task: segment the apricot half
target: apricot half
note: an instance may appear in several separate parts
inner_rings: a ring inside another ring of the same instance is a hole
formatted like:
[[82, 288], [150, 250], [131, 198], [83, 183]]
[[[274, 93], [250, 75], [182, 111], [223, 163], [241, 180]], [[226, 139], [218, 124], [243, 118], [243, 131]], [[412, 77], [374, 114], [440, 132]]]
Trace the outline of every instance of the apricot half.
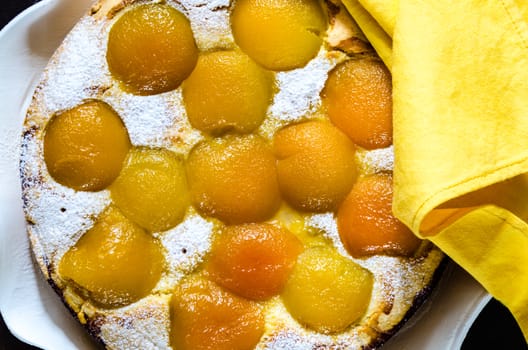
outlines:
[[380, 60], [369, 58], [363, 59], [351, 59], [341, 64], [331, 71], [328, 78], [322, 94], [322, 99], [330, 119], [335, 125], [351, 138], [354, 143], [366, 149], [372, 149], [386, 147], [392, 144], [392, 81], [390, 73]]
[[205, 215], [217, 218], [229, 224], [233, 224], [262, 221], [271, 217], [280, 206], [280, 196], [276, 172], [276, 161], [270, 148], [263, 139], [255, 135], [240, 136], [228, 135], [221, 138], [210, 139], [199, 144], [190, 152], [187, 162], [187, 171], [192, 203], [199, 211]]
[[315, 247], [307, 250], [300, 255], [282, 295], [283, 300], [286, 307], [293, 317], [301, 323], [319, 332], [326, 333], [333, 333], [341, 331], [351, 325], [363, 316], [367, 309], [370, 301], [373, 284], [373, 277], [370, 272], [352, 261], [340, 255], [334, 249], [327, 247]]
[[236, 42], [240, 48], [259, 64], [270, 70], [281, 71], [302, 67], [310, 60], [316, 56], [322, 43], [322, 38], [326, 29], [326, 18], [319, 1], [315, 0], [236, 0], [231, 16], [232, 31]]
[[127, 130], [117, 113], [107, 104], [101, 101], [92, 100], [83, 103], [71, 109], [58, 113], [49, 121], [45, 130], [44, 141], [44, 158], [48, 171], [55, 181], [63, 185], [77, 190], [88, 191], [99, 191], [110, 185], [119, 174], [128, 151], [131, 146]]
[[360, 257], [378, 254], [412, 256], [422, 242], [411, 231], [392, 214], [392, 176], [388, 174], [377, 174], [362, 179], [357, 182], [339, 209], [337, 219], [338, 230], [342, 241], [349, 253], [355, 257]]
[[310, 121], [285, 127], [276, 133], [274, 139], [274, 151], [279, 161], [277, 166], [280, 188], [283, 195], [290, 205], [300, 210], [322, 212], [336, 209], [351, 189], [356, 179], [357, 173], [355, 161], [355, 148], [351, 141], [340, 131], [329, 123], [321, 121]]
[[132, 303], [149, 294], [160, 278], [164, 265], [164, 259], [161, 247], [158, 241], [149, 234], [122, 215], [118, 209], [110, 207], [99, 217], [97, 221], [62, 258], [59, 265], [59, 272], [63, 279], [72, 281], [86, 297], [96, 304], [109, 308], [122, 306]]
[[271, 101], [273, 78], [271, 74], [260, 67], [246, 55], [239, 51], [220, 51], [202, 54], [196, 67], [188, 79], [184, 82], [182, 92], [188, 117], [192, 126], [202, 131], [217, 134], [224, 131], [234, 130], [241, 133], [247, 133], [252, 131], [260, 125], [265, 117], [267, 109]]
[[119, 17], [113, 25], [109, 33], [106, 57], [110, 72], [123, 83], [126, 89], [135, 94], [148, 95], [160, 93], [172, 90], [178, 87], [181, 83], [191, 72], [197, 63], [198, 51], [189, 21], [184, 15], [169, 5], [163, 4], [144, 4], [132, 8]]
[[236, 296], [222, 289], [211, 281], [197, 277], [192, 277], [185, 280], [177, 286], [170, 304], [170, 316], [171, 320], [170, 341], [173, 348], [181, 350], [216, 350], [253, 349], [260, 339], [264, 331], [264, 317], [261, 306], [256, 303]]
[[266, 300], [281, 292], [295, 263], [297, 256], [302, 251], [302, 246], [299, 240], [290, 232], [282, 228], [265, 223], [227, 226], [214, 241], [208, 266], [208, 271], [212, 279], [221, 286], [243, 297], [256, 300]]
[[136, 148], [132, 150], [129, 155], [125, 166], [119, 176], [111, 186], [111, 195], [114, 202], [123, 212], [130, 219], [151, 232], [164, 231], [173, 227], [180, 223], [190, 203], [189, 193], [187, 183], [183, 158], [168, 150], [162, 149]]

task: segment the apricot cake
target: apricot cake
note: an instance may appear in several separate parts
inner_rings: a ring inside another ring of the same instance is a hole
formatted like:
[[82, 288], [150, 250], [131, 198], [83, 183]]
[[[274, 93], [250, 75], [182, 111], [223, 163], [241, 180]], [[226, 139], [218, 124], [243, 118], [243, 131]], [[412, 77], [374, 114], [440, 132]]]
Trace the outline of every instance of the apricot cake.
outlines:
[[392, 110], [390, 74], [338, 0], [192, 0], [168, 1], [101, 0], [80, 20], [51, 59], [36, 90], [25, 121], [22, 140], [21, 171], [24, 205], [33, 254], [45, 277], [80, 323], [108, 349], [363, 349], [379, 347], [406, 321], [427, 295], [443, 266], [444, 255], [429, 243], [418, 239], [392, 215]]

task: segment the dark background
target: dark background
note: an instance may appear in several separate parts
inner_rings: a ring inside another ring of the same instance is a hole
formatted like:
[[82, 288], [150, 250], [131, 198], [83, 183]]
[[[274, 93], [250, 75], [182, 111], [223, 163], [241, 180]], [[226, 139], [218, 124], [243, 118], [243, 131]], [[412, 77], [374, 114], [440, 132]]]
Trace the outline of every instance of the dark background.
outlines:
[[[461, 350], [486, 349], [515, 350], [528, 350], [528, 347], [523, 338], [520, 330], [508, 310], [504, 307], [496, 300], [492, 300], [485, 308], [471, 328]], [[0, 28], [2, 28], [14, 17], [24, 9], [38, 2], [38, 0], [2, 0], [0, 7]], [[0, 350], [35, 350], [37, 349], [19, 341], [9, 333], [2, 318], [0, 316]], [[445, 349], [448, 350], [456, 350], [454, 349]]]

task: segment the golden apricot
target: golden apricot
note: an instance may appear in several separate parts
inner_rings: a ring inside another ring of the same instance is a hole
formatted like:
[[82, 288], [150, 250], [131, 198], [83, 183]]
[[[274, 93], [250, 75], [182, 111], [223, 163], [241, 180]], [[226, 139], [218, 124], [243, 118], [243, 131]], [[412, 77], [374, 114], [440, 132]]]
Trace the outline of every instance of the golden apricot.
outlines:
[[300, 210], [320, 212], [334, 210], [346, 196], [352, 187], [356, 179], [357, 173], [355, 161], [355, 148], [351, 141], [335, 127], [329, 123], [321, 121], [311, 121], [288, 126], [278, 131], [274, 138], [274, 151], [279, 161], [277, 166], [279, 183], [282, 194], [290, 205]]
[[285, 306], [294, 318], [302, 324], [319, 332], [326, 333], [333, 333], [341, 331], [360, 319], [367, 310], [371, 297], [373, 285], [373, 277], [370, 272], [352, 261], [342, 256], [332, 248], [320, 246], [308, 249], [300, 255], [282, 295]]
[[170, 303], [170, 316], [171, 320], [170, 341], [173, 348], [180, 350], [214, 350], [253, 349], [260, 339], [264, 331], [264, 317], [262, 307], [256, 303], [236, 296], [222, 289], [211, 281], [197, 277], [189, 277], [177, 286]]
[[107, 308], [124, 306], [140, 299], [149, 294], [160, 278], [164, 267], [164, 258], [160, 243], [141, 228], [130, 221], [115, 207], [109, 207], [98, 219], [92, 228], [85, 233], [78, 241], [62, 258], [59, 265], [59, 272], [63, 279], [71, 281], [82, 293], [94, 303]]
[[185, 168], [182, 157], [166, 149], [158, 149], [138, 148], [132, 150], [121, 173], [110, 188], [113, 201], [127, 217], [141, 226], [152, 232], [164, 231], [173, 227], [180, 223], [190, 203], [190, 199], [185, 172]]
[[231, 24], [233, 35], [238, 46], [254, 60], [265, 68], [276, 71], [282, 71], [303, 67], [309, 61], [317, 55], [322, 43], [322, 39], [327, 25], [324, 12], [318, 0], [236, 0], [231, 16]]
[[127, 130], [117, 113], [107, 104], [101, 101], [90, 100], [68, 110], [58, 113], [50, 119], [45, 129], [44, 142], [44, 159], [48, 170], [53, 179], [64, 186], [83, 191], [99, 191], [110, 185], [118, 175], [128, 151], [131, 146]]
[[227, 131], [232, 130], [242, 133], [247, 133], [252, 131], [260, 125], [265, 117], [267, 109], [271, 101], [273, 78], [270, 72], [265, 71], [246, 55], [239, 51], [218, 51], [202, 54], [199, 58], [196, 68], [182, 86], [183, 97], [188, 117], [192, 126], [202, 131], [216, 134]]
[[234, 293], [245, 298], [256, 300], [266, 300], [281, 292], [294, 265], [298, 255], [302, 249], [302, 244], [294, 235], [285, 229], [264, 223], [227, 226], [215, 240], [213, 246], [207, 270], [213, 281]]
[[335, 125], [351, 138], [354, 143], [366, 149], [372, 149], [386, 147], [392, 144], [392, 81], [390, 73], [380, 60], [369, 58], [363, 59], [351, 59], [341, 64], [331, 71], [328, 78], [322, 94], [322, 99], [330, 119]]
[[119, 17], [113, 25], [109, 34], [106, 58], [108, 63], [109, 69], [113, 76], [123, 83], [126, 89], [135, 94], [144, 95], [156, 94], [172, 90], [178, 87], [184, 79], [188, 77], [196, 65], [198, 55], [198, 51], [189, 21], [181, 12], [166, 4], [144, 4], [132, 8]]
[[412, 256], [421, 244], [421, 240], [416, 237], [411, 231], [392, 214], [392, 176], [388, 174], [377, 174], [362, 179], [357, 182], [339, 209], [337, 219], [338, 230], [342, 241], [349, 253], [355, 257], [384, 254], [391, 255]]
[[255, 135], [240, 136], [234, 135], [228, 135], [221, 138], [215, 138], [200, 143], [190, 152], [187, 162], [187, 173], [192, 203], [204, 215], [214, 217], [230, 224], [234, 224], [263, 221], [271, 217], [277, 210], [280, 204], [280, 196], [276, 172], [276, 161], [270, 148], [263, 139]]

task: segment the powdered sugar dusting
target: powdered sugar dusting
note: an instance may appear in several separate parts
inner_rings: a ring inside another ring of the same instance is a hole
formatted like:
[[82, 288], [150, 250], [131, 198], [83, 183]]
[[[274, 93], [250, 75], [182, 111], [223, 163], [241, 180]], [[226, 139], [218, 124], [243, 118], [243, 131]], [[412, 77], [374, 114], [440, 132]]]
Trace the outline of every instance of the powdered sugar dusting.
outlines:
[[97, 216], [110, 202], [109, 193], [105, 191], [95, 193], [89, 192], [78, 192], [60, 185], [56, 185], [43, 189], [38, 193], [29, 191], [26, 199], [32, 203], [28, 210], [29, 216], [33, 222], [35, 222], [34, 230], [42, 239], [40, 242], [44, 250], [49, 256], [53, 257], [53, 262], [56, 263], [69, 248], [74, 245], [80, 236], [92, 226]]
[[[334, 341], [331, 336], [324, 335], [311, 332], [303, 331], [301, 327], [297, 327], [298, 329], [291, 328], [280, 331], [272, 335], [261, 347], [257, 347], [257, 349], [278, 350], [278, 349], [299, 350], [328, 349], [333, 348]], [[350, 341], [347, 345], [353, 348], [358, 345]], [[288, 313], [285, 309], [284, 312]]]
[[369, 344], [370, 338], [363, 333], [361, 327], [354, 327], [340, 334], [330, 335], [315, 332], [304, 327], [300, 324], [291, 316], [282, 302], [278, 298], [273, 301], [267, 313], [266, 321], [271, 331], [265, 334], [256, 349], [274, 349], [278, 350], [286, 349], [290, 350], [321, 349], [359, 349], [365, 344]]
[[[83, 192], [72, 190], [53, 181], [47, 173], [42, 156], [42, 148], [40, 143], [29, 142], [31, 136], [27, 135], [22, 146], [21, 168], [23, 175], [24, 199], [27, 218], [33, 223], [32, 230], [38, 241], [39, 247], [54, 265], [70, 247], [74, 245], [80, 236], [92, 226], [96, 217], [110, 202], [108, 191], [94, 192]], [[39, 185], [42, 180], [44, 185]]]
[[391, 306], [390, 313], [384, 313], [380, 314], [377, 321], [380, 328], [389, 329], [395, 326], [395, 320], [401, 319], [407, 312], [415, 300], [408, 296], [415, 295], [421, 291], [424, 285], [424, 278], [429, 277], [430, 272], [434, 271], [443, 258], [443, 254], [438, 249], [432, 249], [425, 260], [415, 259], [405, 259], [400, 257], [378, 256], [373, 256], [360, 262], [362, 266], [371, 271], [376, 277], [375, 287], [380, 291], [373, 291], [373, 297], [382, 294], [381, 300], [391, 300]]
[[88, 16], [83, 18], [65, 39], [63, 47], [68, 47], [55, 57], [56, 63], [50, 67], [47, 73], [47, 82], [39, 93], [43, 100], [44, 114], [52, 114], [58, 111], [71, 108], [88, 98], [97, 98], [101, 86], [109, 86], [111, 82], [110, 74], [107, 68], [105, 55], [106, 51], [106, 37], [103, 24]]
[[267, 117], [258, 130], [264, 137], [271, 138], [277, 129], [291, 123], [300, 121], [314, 116], [319, 110], [321, 106], [321, 99], [320, 94], [325, 84], [328, 73], [343, 57], [339, 55], [332, 56], [322, 47], [317, 56], [313, 59], [304, 67], [285, 72], [276, 73], [275, 80], [278, 90], [274, 97], [271, 105], [268, 110]]
[[101, 327], [101, 333], [105, 340], [106, 345], [111, 349], [138, 349], [161, 350], [170, 350], [169, 340], [168, 323], [169, 317], [167, 305], [169, 301], [169, 296], [149, 296], [130, 306], [111, 311], [108, 316], [108, 320]]
[[111, 105], [121, 117], [128, 131], [129, 136], [133, 145], [137, 146], [164, 147], [170, 147], [171, 141], [166, 136], [177, 120], [186, 119], [185, 110], [182, 104], [172, 103], [169, 95], [173, 94], [176, 92], [146, 96], [140, 96], [121, 92], [118, 88], [113, 88], [105, 93], [103, 100]]
[[[390, 297], [386, 287], [383, 282], [392, 272], [392, 268], [401, 268], [401, 265], [396, 266], [393, 264], [380, 265], [374, 262], [370, 261], [370, 258], [364, 259], [355, 259], [347, 252], [340, 238], [336, 221], [333, 213], [323, 213], [321, 214], [314, 214], [307, 217], [306, 222], [306, 226], [315, 228], [321, 232], [323, 236], [330, 240], [332, 244], [342, 256], [353, 261], [372, 272], [375, 277], [370, 305], [367, 314], [375, 312], [377, 307]], [[400, 287], [395, 284], [391, 284], [392, 287], [396, 288]], [[374, 269], [371, 269], [372, 266], [378, 267]], [[384, 271], [379, 271], [380, 266]], [[401, 278], [405, 278], [405, 276], [401, 276]]]
[[230, 48], [234, 46], [234, 40], [231, 33], [230, 24], [229, 13], [228, 9], [230, 5], [230, 0], [180, 0], [179, 2], [183, 8], [183, 12], [188, 16], [199, 49], [205, 51], [221, 48]]
[[392, 145], [385, 148], [367, 151], [365, 150], [361, 150], [356, 153], [356, 156], [362, 172], [366, 175], [379, 172], [386, 171], [392, 171], [394, 164], [394, 149]]
[[[341, 255], [353, 261], [371, 272], [375, 278], [373, 286], [372, 297], [364, 318], [377, 314], [378, 326], [382, 329], [390, 329], [395, 326], [397, 321], [402, 319], [415, 300], [409, 297], [420, 292], [424, 286], [425, 278], [429, 278], [430, 271], [440, 263], [443, 254], [435, 250], [431, 251], [427, 259], [423, 261], [398, 257], [379, 255], [358, 259], [351, 257], [346, 250], [340, 239], [335, 218], [332, 212], [306, 216], [306, 225], [321, 231], [322, 235], [331, 241]], [[352, 333], [347, 332], [337, 337], [347, 345], [354, 340], [348, 338]], [[380, 305], [387, 305], [390, 311], [379, 313]]]
[[177, 282], [181, 277], [194, 269], [202, 260], [205, 254], [209, 251], [211, 242], [210, 242], [213, 229], [213, 224], [194, 213], [191, 212], [181, 224], [174, 228], [164, 233], [160, 234], [161, 241], [166, 250], [166, 258], [169, 270], [169, 279], [173, 283]]
[[164, 131], [164, 138], [169, 141], [170, 145], [166, 147], [173, 149], [173, 151], [186, 154], [191, 150], [193, 146], [203, 139], [202, 133], [192, 127], [187, 117], [187, 114], [184, 105], [181, 89], [179, 89], [167, 95], [168, 97], [171, 110], [174, 114], [173, 125]]
[[321, 102], [320, 93], [323, 88], [327, 78], [328, 72], [344, 59], [344, 55], [337, 53], [330, 54], [323, 47], [314, 59], [313, 59], [304, 67], [290, 71], [276, 73], [276, 83], [278, 90], [268, 111], [268, 116], [259, 129], [262, 134], [267, 137], [271, 137], [276, 130], [281, 127], [291, 123], [300, 121], [311, 117], [318, 113], [321, 106]]
[[328, 56], [328, 52], [322, 48], [317, 57], [310, 61], [305, 67], [286, 72], [280, 72], [276, 74], [276, 82], [280, 91], [275, 96], [269, 112], [270, 117], [286, 121], [294, 121], [307, 116], [313, 113], [319, 108], [321, 101], [319, 94], [324, 86], [328, 73], [338, 62], [338, 60]]
[[306, 225], [321, 231], [324, 237], [328, 238], [341, 254], [345, 256], [349, 256], [344, 247], [339, 237], [339, 235], [336, 221], [333, 213], [329, 212], [327, 213], [313, 214], [308, 216], [306, 220]]
[[255, 348], [260, 349], [290, 349], [295, 350], [314, 349], [325, 345], [329, 345], [333, 343], [331, 336], [316, 333], [300, 325], [291, 315], [287, 310], [280, 298], [276, 298], [271, 304], [266, 315], [266, 324], [270, 325], [268, 331], [263, 337], [262, 342]]
[[282, 331], [274, 335], [275, 336], [268, 342], [266, 342], [262, 349], [270, 350], [277, 349], [302, 350], [312, 350], [314, 347], [314, 341], [306, 337], [303, 337], [294, 332]]

